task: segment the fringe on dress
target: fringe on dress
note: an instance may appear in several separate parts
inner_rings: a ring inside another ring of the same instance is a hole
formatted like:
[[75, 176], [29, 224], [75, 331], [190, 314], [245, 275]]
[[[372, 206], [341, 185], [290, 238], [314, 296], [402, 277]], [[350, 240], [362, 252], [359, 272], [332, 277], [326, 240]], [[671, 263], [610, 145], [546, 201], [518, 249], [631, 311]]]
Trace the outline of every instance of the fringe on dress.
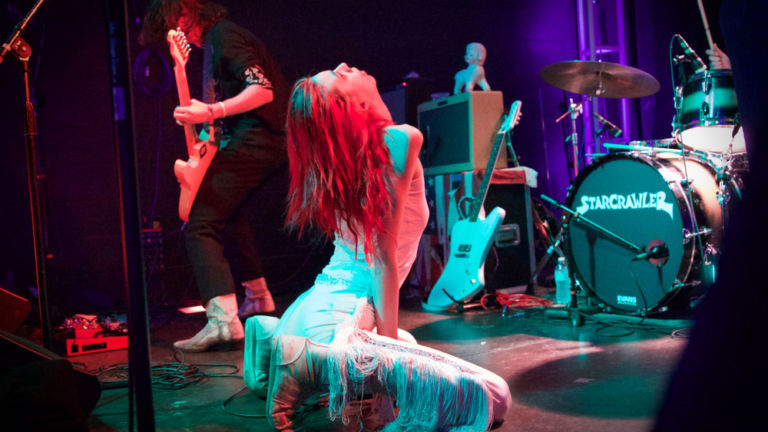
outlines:
[[367, 298], [362, 298], [354, 313], [347, 322], [340, 324], [329, 347], [327, 364], [330, 387], [329, 412], [331, 419], [339, 418], [348, 425], [350, 410], [344, 408], [367, 393], [385, 392], [396, 401], [398, 412], [396, 419], [383, 428], [384, 432], [405, 431], [423, 432], [436, 430], [462, 432], [487, 430], [493, 421], [490, 404], [492, 397], [486, 389], [476, 366], [457, 358], [430, 348], [385, 337], [359, 328], [359, 324], [370, 320], [373, 310]]

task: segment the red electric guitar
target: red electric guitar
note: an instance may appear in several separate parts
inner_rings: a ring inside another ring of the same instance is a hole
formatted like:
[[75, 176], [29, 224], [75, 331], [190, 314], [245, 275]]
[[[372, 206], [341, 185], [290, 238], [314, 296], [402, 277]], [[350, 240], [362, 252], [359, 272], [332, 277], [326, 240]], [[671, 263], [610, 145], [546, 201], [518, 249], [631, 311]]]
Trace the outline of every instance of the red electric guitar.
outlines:
[[[177, 159], [174, 165], [174, 172], [180, 184], [179, 217], [186, 222], [203, 178], [218, 148], [213, 142], [198, 140], [194, 127], [190, 125], [184, 125], [185, 139], [188, 155], [188, 161]], [[174, 70], [180, 106], [190, 106], [190, 95], [185, 70], [185, 66], [189, 57], [190, 47], [183, 32], [179, 30], [170, 30], [167, 35], [171, 55], [174, 61]], [[211, 131], [210, 137], [216, 136]]]

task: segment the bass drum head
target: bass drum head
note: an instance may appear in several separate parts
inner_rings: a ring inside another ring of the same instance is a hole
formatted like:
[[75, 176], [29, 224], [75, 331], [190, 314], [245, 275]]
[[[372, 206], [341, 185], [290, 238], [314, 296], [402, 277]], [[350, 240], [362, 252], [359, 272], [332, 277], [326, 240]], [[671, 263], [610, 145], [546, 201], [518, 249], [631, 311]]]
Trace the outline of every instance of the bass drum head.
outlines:
[[669, 178], [677, 170], [656, 167], [656, 159], [624, 155], [609, 155], [590, 165], [579, 175], [569, 193], [565, 204], [581, 216], [641, 248], [663, 241], [669, 249], [669, 258], [660, 268], [647, 260], [633, 260], [637, 253], [626, 245], [596, 230], [583, 221], [571, 218], [567, 234], [569, 260], [580, 283], [610, 309], [631, 313], [654, 309], [676, 288], [678, 279], [687, 277], [688, 267], [681, 269], [682, 263], [690, 258], [686, 253], [683, 239], [684, 217], [688, 217], [689, 211], [684, 201], [670, 187], [662, 172], [667, 172]]

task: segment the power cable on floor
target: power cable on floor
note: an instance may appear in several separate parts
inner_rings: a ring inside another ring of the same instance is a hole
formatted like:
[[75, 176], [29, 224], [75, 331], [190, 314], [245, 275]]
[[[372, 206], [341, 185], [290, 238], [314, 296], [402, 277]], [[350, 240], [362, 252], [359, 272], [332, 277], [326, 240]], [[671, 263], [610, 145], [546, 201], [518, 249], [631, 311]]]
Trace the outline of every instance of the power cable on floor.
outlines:
[[[177, 390], [199, 382], [206, 377], [230, 377], [243, 378], [236, 365], [223, 363], [193, 364], [184, 362], [183, 352], [177, 350], [174, 354], [174, 362], [160, 363], [152, 362], [151, 367], [151, 383], [154, 388], [166, 390]], [[128, 382], [128, 363], [117, 363], [89, 371], [96, 376], [102, 384], [102, 388], [117, 388], [126, 386]], [[225, 372], [216, 371], [221, 369], [228, 369]]]
[[236, 398], [239, 397], [244, 390], [248, 389], [247, 386], [243, 386], [243, 387], [224, 401], [220, 406], [223, 411], [228, 414], [239, 417], [250, 418], [266, 418], [266, 414], [251, 414], [239, 413], [228, 410], [227, 405]]

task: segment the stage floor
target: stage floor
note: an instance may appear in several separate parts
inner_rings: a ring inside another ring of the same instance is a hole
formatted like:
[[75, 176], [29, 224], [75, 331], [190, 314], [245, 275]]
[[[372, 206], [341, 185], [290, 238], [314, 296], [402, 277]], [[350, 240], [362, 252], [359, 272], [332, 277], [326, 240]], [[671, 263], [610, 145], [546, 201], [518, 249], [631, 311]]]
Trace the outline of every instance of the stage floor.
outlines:
[[[528, 310], [524, 316], [504, 317], [501, 309], [472, 308], [460, 314], [438, 314], [422, 312], [417, 297], [403, 298], [400, 313], [401, 327], [410, 331], [422, 344], [442, 350], [491, 370], [508, 380], [513, 397], [513, 406], [497, 431], [598, 431], [602, 430], [649, 431], [669, 377], [687, 341], [689, 322], [686, 314], [649, 319], [642, 322], [602, 313], [590, 316], [582, 326], [573, 326], [570, 320], [535, 310]], [[208, 376], [178, 389], [158, 388], [153, 391], [155, 423], [157, 431], [270, 431], [264, 416], [266, 402], [246, 390], [240, 377]], [[158, 364], [174, 362], [172, 341], [192, 335], [204, 322], [204, 314], [188, 315], [168, 311], [151, 315], [152, 362]], [[105, 388], [88, 422], [93, 431], [128, 431], [128, 388], [118, 382], [115, 388]], [[209, 374], [241, 374], [242, 355], [240, 351], [186, 354], [182, 360]], [[127, 362], [127, 350], [71, 357], [72, 361], [93, 371]], [[323, 408], [308, 411], [302, 423], [307, 431], [358, 430], [327, 421]], [[277, 297], [278, 310], [283, 310], [291, 299]], [[537, 294], [546, 297], [552, 294], [547, 288], [537, 288]]]

